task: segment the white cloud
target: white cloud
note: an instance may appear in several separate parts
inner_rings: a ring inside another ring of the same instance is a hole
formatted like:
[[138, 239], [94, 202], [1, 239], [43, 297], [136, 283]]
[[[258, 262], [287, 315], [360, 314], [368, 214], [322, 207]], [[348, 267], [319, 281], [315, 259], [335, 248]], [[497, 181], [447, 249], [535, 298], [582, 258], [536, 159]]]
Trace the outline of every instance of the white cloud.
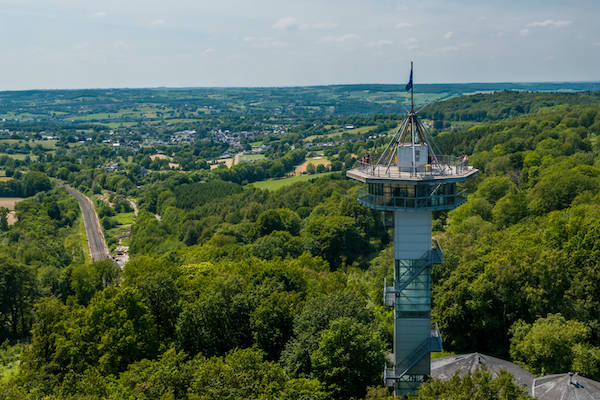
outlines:
[[471, 43], [459, 43], [457, 44], [444, 46], [438, 49], [437, 50], [437, 51], [442, 52], [453, 52], [472, 47], [474, 45]]
[[269, 37], [265, 37], [247, 36], [243, 38], [243, 41], [249, 43], [254, 47], [267, 48], [279, 48], [286, 47], [288, 43]]
[[273, 30], [274, 29], [282, 30], [291, 29], [296, 29], [300, 26], [299, 25], [295, 18], [291, 17], [283, 17], [279, 19], [272, 25]]
[[292, 30], [296, 29], [303, 30], [329, 30], [337, 28], [339, 24], [333, 22], [327, 21], [323, 21], [311, 23], [300, 23], [296, 18], [292, 17], [282, 17], [275, 22], [272, 26], [273, 29], [282, 30]]
[[318, 23], [306, 24], [302, 24], [300, 25], [300, 29], [305, 30], [309, 29], [318, 30], [330, 30], [339, 27], [339, 24], [332, 22], [316, 22]]
[[320, 41], [323, 42], [339, 42], [337, 43], [344, 42], [354, 40], [356, 40], [360, 38], [357, 34], [353, 33], [347, 33], [342, 35], [336, 36], [331, 36], [333, 35], [322, 37]]
[[558, 20], [546, 19], [548, 20], [541, 21], [537, 21], [527, 24], [527, 27], [557, 27], [555, 28], [565, 27], [571, 25], [572, 21], [570, 20]]
[[453, 37], [453, 32], [451, 31], [444, 33], [444, 39], [448, 40]]
[[162, 25], [166, 24], [166, 21], [162, 19], [156, 19], [151, 22], [151, 25], [156, 25], [154, 26]]
[[397, 29], [401, 29], [408, 28], [412, 26], [412, 24], [405, 22], [399, 22], [401, 23], [397, 23], [395, 27]]
[[420, 48], [420, 45], [417, 43], [419, 42], [417, 38], [411, 37], [412, 38], [408, 38], [406, 42], [407, 44], [407, 49], [411, 50], [415, 50]]
[[89, 47], [89, 43], [85, 42], [81, 43], [77, 43], [72, 46], [73, 49], [77, 51], [83, 50]]
[[595, 46], [600, 46], [600, 42], [596, 42], [592, 44]]
[[391, 45], [393, 44], [393, 41], [386, 39], [383, 39], [379, 40], [367, 43], [367, 46], [370, 47], [381, 47]]
[[108, 14], [104, 11], [98, 11], [91, 15], [94, 17], [98, 17], [99, 18], [104, 17]]
[[208, 48], [201, 52], [202, 55], [206, 55], [211, 54], [216, 52], [217, 51], [213, 48]]
[[519, 33], [522, 36], [527, 36], [529, 34], [529, 30], [530, 29], [524, 28], [520, 30]]

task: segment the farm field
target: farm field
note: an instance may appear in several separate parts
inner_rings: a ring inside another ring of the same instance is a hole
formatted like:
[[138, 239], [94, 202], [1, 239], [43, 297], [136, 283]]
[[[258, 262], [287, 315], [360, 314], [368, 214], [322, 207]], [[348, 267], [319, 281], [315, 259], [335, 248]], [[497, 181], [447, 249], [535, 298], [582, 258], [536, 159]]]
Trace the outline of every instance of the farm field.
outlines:
[[24, 200], [24, 198], [14, 197], [0, 197], [0, 207], [5, 207], [9, 209], [11, 211], [8, 213], [7, 220], [9, 225], [14, 225], [17, 221], [17, 220], [14, 209], [15, 209], [15, 205], [20, 201]]
[[160, 159], [165, 159], [172, 160], [172, 157], [168, 156], [164, 154], [154, 154], [149, 156], [151, 160]]
[[0, 157], [3, 156], [7, 156], [14, 159], [19, 160], [24, 160], [28, 157], [30, 157], [31, 160], [37, 160], [38, 156], [32, 154], [28, 154], [18, 153], [14, 154], [4, 153], [0, 153]]
[[265, 159], [265, 156], [262, 154], [250, 154], [248, 155], [240, 155], [239, 158], [239, 162], [248, 162], [257, 161]]
[[319, 156], [311, 158], [310, 158], [301, 164], [297, 166], [294, 172], [296, 176], [299, 176], [306, 172], [307, 170], [308, 165], [311, 164], [315, 166], [316, 167], [321, 164], [325, 166], [326, 167], [330, 167], [328, 166], [332, 163], [325, 157]]
[[119, 213], [112, 217], [117, 223], [119, 225], [125, 225], [132, 224], [134, 220], [135, 217], [134, 212], [130, 212], [126, 213]]
[[104, 231], [107, 244], [111, 253], [118, 246], [125, 245], [126, 247], [129, 243], [129, 236], [133, 222], [135, 217], [134, 212], [128, 212], [126, 213], [118, 213], [114, 216], [110, 217], [115, 223], [114, 227]]
[[300, 182], [304, 182], [334, 173], [335, 172], [325, 172], [317, 174], [309, 175], [304, 175], [296, 176], [280, 179], [276, 179], [258, 182], [250, 184], [260, 189], [262, 189], [274, 191], [286, 186], [288, 186]]

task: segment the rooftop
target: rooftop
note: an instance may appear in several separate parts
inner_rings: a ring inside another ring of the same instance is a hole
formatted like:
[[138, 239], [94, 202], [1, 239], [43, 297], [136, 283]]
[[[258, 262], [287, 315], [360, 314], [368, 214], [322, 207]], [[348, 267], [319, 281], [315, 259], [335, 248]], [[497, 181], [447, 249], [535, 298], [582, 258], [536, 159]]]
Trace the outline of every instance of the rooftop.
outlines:
[[572, 377], [569, 373], [560, 374], [541, 377], [534, 380], [533, 395], [537, 398], [543, 400], [596, 400], [600, 399], [600, 382], [576, 375]]
[[551, 375], [537, 378], [528, 371], [511, 362], [479, 353], [469, 353], [471, 354], [455, 355], [431, 360], [431, 374], [433, 378], [445, 380], [450, 379], [456, 372], [461, 376], [479, 369], [484, 365], [493, 376], [497, 376], [501, 369], [513, 374], [513, 381], [518, 385], [527, 389], [528, 393], [539, 400], [600, 400], [600, 382], [576, 375], [567, 373]]

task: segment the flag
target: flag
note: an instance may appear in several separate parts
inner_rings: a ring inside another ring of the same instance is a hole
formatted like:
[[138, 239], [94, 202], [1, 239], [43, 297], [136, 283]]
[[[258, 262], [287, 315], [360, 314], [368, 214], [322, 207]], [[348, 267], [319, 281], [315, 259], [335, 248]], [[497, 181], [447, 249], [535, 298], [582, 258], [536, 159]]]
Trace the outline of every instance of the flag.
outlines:
[[406, 92], [407, 91], [410, 91], [413, 87], [413, 71], [411, 66], [411, 69], [409, 81], [405, 87]]

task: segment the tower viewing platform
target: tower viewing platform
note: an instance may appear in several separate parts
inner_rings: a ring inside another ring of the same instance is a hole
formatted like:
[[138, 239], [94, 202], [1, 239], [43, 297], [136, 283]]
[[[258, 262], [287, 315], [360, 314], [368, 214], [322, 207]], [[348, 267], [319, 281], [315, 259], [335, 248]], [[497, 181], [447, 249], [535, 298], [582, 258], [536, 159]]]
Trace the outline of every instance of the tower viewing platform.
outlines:
[[440, 156], [430, 163], [413, 170], [409, 165], [404, 165], [396, 163], [390, 165], [371, 163], [360, 161], [358, 166], [348, 171], [347, 176], [351, 178], [368, 184], [367, 190], [359, 190], [358, 202], [375, 210], [391, 211], [402, 209], [406, 211], [432, 211], [449, 210], [457, 207], [466, 201], [466, 190], [456, 191], [456, 183], [465, 181], [479, 173], [473, 167], [466, 165], [460, 157]]
[[[384, 226], [394, 227], [394, 279], [391, 287], [384, 281], [383, 304], [394, 308], [394, 345], [392, 355], [393, 365], [384, 367], [384, 384], [394, 387], [395, 395], [413, 394], [429, 376], [431, 371], [430, 352], [442, 351], [442, 339], [436, 324], [431, 322], [431, 266], [443, 262], [443, 255], [438, 243], [432, 243], [432, 211], [453, 210], [466, 201], [466, 190], [457, 190], [457, 184], [472, 178], [478, 174], [478, 170], [468, 165], [468, 156], [456, 157], [441, 155], [431, 135], [419, 120], [412, 104], [411, 110], [388, 144], [374, 157], [367, 153], [359, 162], [357, 166], [346, 173], [348, 177], [367, 184], [366, 190], [359, 190], [358, 202], [372, 209], [384, 211]], [[413, 90], [411, 69], [411, 78], [406, 90]]]

